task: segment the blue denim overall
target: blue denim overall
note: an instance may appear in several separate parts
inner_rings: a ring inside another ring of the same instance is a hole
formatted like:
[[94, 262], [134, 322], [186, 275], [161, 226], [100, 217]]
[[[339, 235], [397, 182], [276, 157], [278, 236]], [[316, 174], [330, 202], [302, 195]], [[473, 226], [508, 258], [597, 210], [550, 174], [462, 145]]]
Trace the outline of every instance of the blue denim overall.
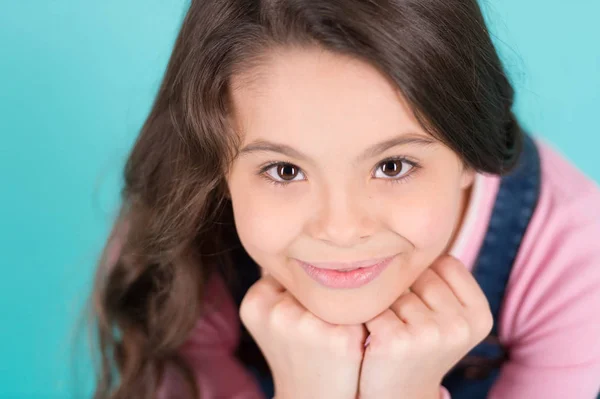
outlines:
[[522, 152], [517, 167], [509, 174], [502, 177], [499, 190], [495, 202], [487, 232], [473, 269], [473, 274], [488, 299], [494, 319], [494, 324], [490, 335], [478, 345], [453, 369], [444, 377], [443, 384], [449, 391], [453, 399], [484, 399], [499, 375], [501, 366], [508, 356], [508, 351], [498, 343], [498, 323], [505, 290], [517, 252], [538, 200], [540, 183], [540, 163], [538, 151], [532, 138], [525, 134]]
[[[536, 205], [539, 193], [540, 181], [540, 164], [538, 152], [534, 142], [530, 136], [525, 134], [522, 152], [517, 167], [509, 174], [502, 177], [486, 235], [472, 273], [487, 296], [494, 319], [494, 325], [488, 338], [478, 345], [447, 374], [442, 383], [449, 391], [453, 399], [484, 399], [493, 384], [498, 377], [502, 363], [508, 356], [508, 352], [498, 342], [498, 321], [506, 285], [520, 244]], [[240, 359], [257, 378], [267, 398], [274, 397], [272, 380], [268, 368], [259, 350], [242, 325], [242, 337], [238, 355]], [[234, 297], [239, 305], [246, 291], [260, 277], [257, 267], [244, 251], [240, 250], [232, 255], [241, 275], [239, 289], [234, 290]], [[398, 398], [402, 398], [402, 393], [398, 392]]]

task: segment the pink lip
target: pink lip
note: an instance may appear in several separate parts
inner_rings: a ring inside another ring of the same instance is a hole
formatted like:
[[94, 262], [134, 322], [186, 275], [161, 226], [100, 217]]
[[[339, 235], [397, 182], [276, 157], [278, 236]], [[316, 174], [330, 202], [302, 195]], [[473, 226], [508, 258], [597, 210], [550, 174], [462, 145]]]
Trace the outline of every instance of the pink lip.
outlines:
[[[344, 263], [338, 263], [320, 262], [311, 264], [298, 260], [299, 265], [303, 268], [306, 273], [317, 282], [329, 288], [348, 289], [360, 287], [369, 283], [382, 273], [396, 256], [396, 255], [387, 258], [375, 259], [367, 261]], [[340, 270], [352, 269], [348, 271], [342, 271]]]

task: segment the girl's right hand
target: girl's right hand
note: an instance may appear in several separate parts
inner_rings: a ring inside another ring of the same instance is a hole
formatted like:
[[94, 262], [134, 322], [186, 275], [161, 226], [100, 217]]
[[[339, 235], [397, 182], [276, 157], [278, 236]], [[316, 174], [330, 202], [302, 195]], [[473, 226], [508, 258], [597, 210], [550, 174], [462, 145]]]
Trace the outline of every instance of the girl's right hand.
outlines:
[[262, 351], [270, 367], [273, 377], [276, 399], [302, 398], [355, 399], [357, 395], [360, 367], [363, 356], [366, 330], [362, 325], [332, 325], [318, 318], [306, 309], [280, 284], [270, 275], [265, 275], [249, 289], [243, 300], [240, 309], [240, 318]]

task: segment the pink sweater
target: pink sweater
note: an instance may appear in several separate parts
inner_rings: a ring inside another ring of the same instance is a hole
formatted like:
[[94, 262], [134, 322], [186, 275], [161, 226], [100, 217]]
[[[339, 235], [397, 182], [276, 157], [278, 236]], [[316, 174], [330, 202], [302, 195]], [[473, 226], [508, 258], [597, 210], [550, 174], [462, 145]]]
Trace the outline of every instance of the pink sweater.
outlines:
[[[540, 147], [542, 178], [540, 199], [517, 256], [508, 285], [499, 325], [499, 339], [510, 350], [510, 359], [503, 367], [499, 378], [488, 396], [493, 399], [590, 399], [596, 397], [600, 384], [600, 188], [544, 142], [536, 140]], [[239, 337], [239, 320], [236, 307], [223, 282], [215, 277], [208, 285], [206, 300], [212, 309], [197, 324], [180, 351], [193, 367], [203, 398], [253, 399], [263, 397], [256, 382], [233, 356]], [[500, 181], [498, 177], [480, 174], [476, 178], [465, 220], [451, 253], [462, 261], [471, 270], [485, 235]], [[160, 391], [161, 399], [177, 397], [178, 376], [169, 369]], [[442, 387], [442, 396], [449, 398], [449, 394]]]

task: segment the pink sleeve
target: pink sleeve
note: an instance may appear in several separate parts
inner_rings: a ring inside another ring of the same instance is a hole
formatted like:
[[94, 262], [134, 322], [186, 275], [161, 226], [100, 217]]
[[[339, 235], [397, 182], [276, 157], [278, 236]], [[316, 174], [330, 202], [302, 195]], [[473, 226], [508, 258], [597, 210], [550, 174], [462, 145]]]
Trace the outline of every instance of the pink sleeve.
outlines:
[[[264, 399], [263, 394], [254, 378], [235, 357], [234, 352], [239, 341], [239, 320], [236, 306], [223, 281], [219, 276], [215, 275], [207, 284], [205, 294], [205, 313], [199, 320], [186, 341], [181, 348], [181, 353], [188, 364], [192, 367], [196, 381], [200, 391], [200, 397], [207, 399], [225, 398], [238, 399]], [[178, 377], [172, 370], [167, 370], [167, 375], [159, 392], [159, 399], [179, 398]]]
[[587, 399], [596, 398], [600, 387], [600, 190], [593, 189], [571, 193], [576, 199], [560, 203], [550, 200], [542, 201], [526, 234], [510, 278], [500, 323], [500, 338], [509, 349], [510, 359], [502, 369], [500, 376], [489, 395], [491, 399], [531, 398], [558, 399]]

